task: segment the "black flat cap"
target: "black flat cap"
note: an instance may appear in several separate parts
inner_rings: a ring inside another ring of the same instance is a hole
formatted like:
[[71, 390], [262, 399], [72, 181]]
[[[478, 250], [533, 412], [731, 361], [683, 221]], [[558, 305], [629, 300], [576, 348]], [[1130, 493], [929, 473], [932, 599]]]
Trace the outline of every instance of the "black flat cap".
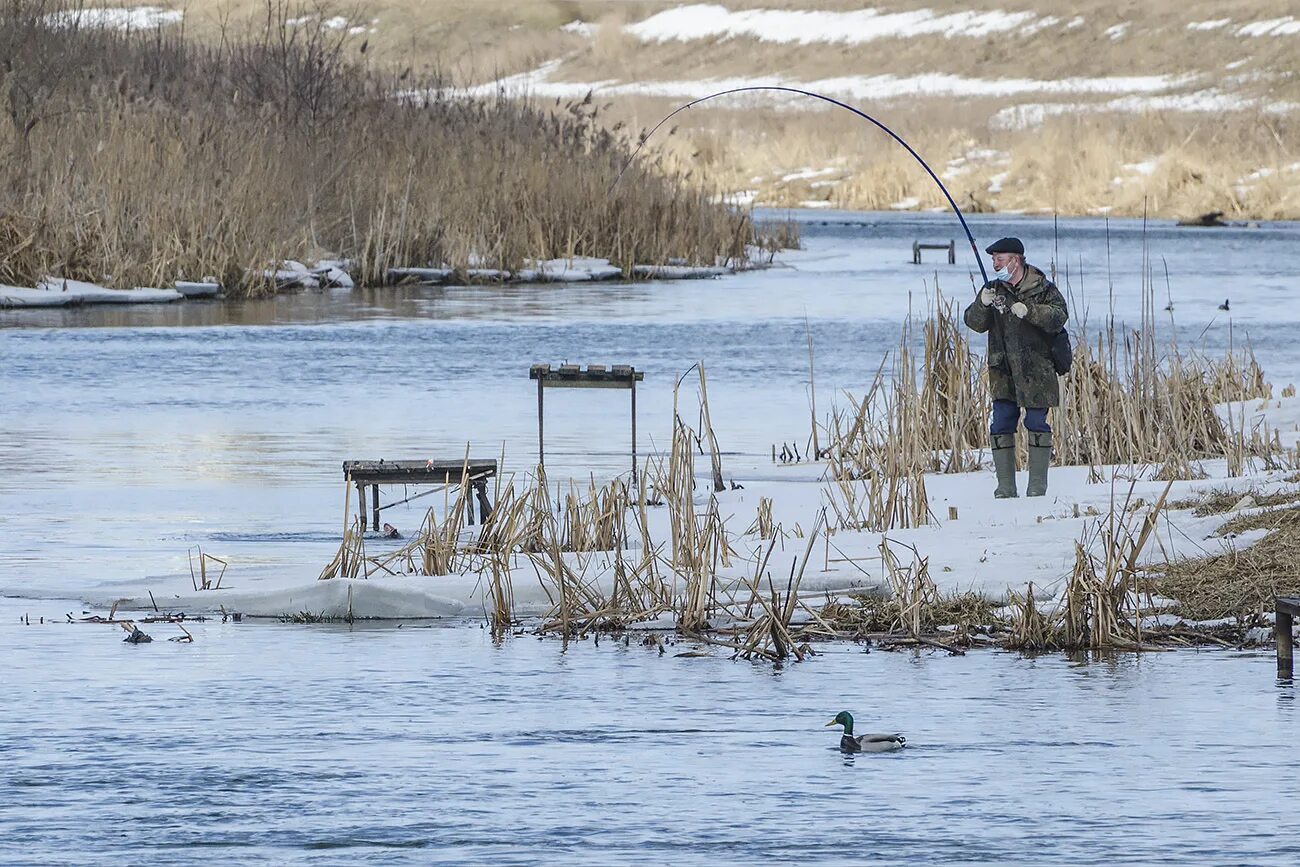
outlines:
[[998, 240], [986, 248], [986, 253], [990, 254], [1001, 253], [1008, 253], [1024, 256], [1024, 246], [1020, 239], [1012, 237], [1005, 237]]

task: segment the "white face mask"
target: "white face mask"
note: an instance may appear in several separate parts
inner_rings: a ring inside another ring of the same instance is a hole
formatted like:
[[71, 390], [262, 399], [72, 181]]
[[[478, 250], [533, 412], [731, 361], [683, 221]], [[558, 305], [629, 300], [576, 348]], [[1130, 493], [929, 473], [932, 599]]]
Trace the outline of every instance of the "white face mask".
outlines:
[[1004, 266], [998, 269], [993, 272], [993, 279], [1004, 281], [1009, 281], [1011, 275], [1008, 267], [1004, 265]]

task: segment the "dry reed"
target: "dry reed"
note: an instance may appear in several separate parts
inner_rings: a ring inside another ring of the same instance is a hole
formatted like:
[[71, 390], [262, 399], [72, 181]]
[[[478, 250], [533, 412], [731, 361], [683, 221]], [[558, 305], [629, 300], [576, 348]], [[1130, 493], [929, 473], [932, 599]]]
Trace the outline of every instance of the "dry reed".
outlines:
[[0, 0], [0, 56], [5, 57], [0, 142], [0, 282], [32, 285], [47, 274], [121, 286], [171, 285], [172, 280], [217, 277], [231, 292], [274, 292], [274, 282], [256, 275], [284, 260], [346, 259], [361, 282], [378, 283], [394, 265], [517, 268], [528, 258], [602, 256], [629, 270], [637, 263], [682, 259], [692, 263], [742, 262], [755, 235], [749, 218], [713, 204], [698, 183], [647, 158], [631, 166], [614, 195], [606, 193], [629, 153], [627, 134], [601, 126], [596, 105], [581, 99], [545, 110], [503, 99], [474, 99], [451, 93], [438, 76], [382, 71], [359, 62], [344, 48], [348, 37], [313, 17], [292, 25], [297, 7], [271, 0], [257, 23], [202, 44], [184, 40], [178, 27], [144, 34], [49, 22], [65, 5], [44, 0]]

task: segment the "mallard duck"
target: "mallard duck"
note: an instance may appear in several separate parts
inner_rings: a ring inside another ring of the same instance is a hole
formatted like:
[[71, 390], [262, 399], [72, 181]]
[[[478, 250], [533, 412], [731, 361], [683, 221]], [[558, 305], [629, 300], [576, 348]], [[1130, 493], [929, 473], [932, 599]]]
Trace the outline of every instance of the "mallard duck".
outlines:
[[903, 735], [896, 733], [890, 734], [878, 733], [853, 735], [853, 716], [847, 711], [842, 711], [825, 726], [843, 725], [844, 730], [840, 743], [840, 749], [845, 752], [884, 752], [902, 749], [907, 741]]

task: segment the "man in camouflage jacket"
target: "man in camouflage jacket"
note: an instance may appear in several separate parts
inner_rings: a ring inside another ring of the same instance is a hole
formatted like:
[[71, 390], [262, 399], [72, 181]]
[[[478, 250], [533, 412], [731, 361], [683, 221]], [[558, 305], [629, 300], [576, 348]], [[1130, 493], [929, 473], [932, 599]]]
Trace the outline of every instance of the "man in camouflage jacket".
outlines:
[[991, 428], [993, 457], [998, 481], [995, 497], [1017, 497], [1015, 477], [1015, 436], [1022, 410], [1029, 439], [1029, 471], [1028, 496], [1045, 496], [1052, 446], [1046, 410], [1060, 404], [1059, 382], [1052, 354], [1053, 338], [1063, 329], [1068, 318], [1065, 301], [1057, 287], [1039, 269], [1025, 262], [1023, 243], [1017, 238], [1003, 238], [986, 248], [993, 261], [995, 276], [964, 311], [964, 322], [974, 331], [988, 334], [987, 362], [993, 403]]

